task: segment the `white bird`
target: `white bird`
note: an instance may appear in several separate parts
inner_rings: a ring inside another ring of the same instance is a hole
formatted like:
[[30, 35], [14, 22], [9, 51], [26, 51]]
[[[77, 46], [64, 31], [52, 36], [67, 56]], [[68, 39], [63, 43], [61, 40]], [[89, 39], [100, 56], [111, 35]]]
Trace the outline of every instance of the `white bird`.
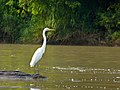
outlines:
[[43, 42], [42, 47], [38, 48], [33, 55], [32, 59], [30, 63], [30, 67], [34, 67], [37, 62], [41, 59], [45, 51], [46, 47], [46, 36], [45, 35], [46, 31], [54, 31], [54, 29], [44, 28], [42, 35], [43, 35], [43, 40], [44, 38]]

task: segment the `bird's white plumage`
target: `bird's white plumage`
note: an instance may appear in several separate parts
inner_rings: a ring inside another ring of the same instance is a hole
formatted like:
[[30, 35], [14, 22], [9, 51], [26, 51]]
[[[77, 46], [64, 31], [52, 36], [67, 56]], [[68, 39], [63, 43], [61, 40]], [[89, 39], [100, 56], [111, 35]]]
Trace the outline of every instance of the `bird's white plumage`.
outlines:
[[33, 67], [34, 67], [34, 66], [42, 57], [43, 53], [43, 49], [42, 48], [38, 48], [35, 52], [30, 63], [30, 66]]
[[37, 49], [33, 55], [32, 59], [30, 63], [30, 66], [33, 67], [34, 67], [35, 64], [41, 59], [43, 54], [44, 54], [46, 46], [46, 39], [45, 32], [48, 31], [52, 30], [53, 32], [53, 29], [45, 28], [43, 31], [43, 39], [44, 39], [42, 47]]

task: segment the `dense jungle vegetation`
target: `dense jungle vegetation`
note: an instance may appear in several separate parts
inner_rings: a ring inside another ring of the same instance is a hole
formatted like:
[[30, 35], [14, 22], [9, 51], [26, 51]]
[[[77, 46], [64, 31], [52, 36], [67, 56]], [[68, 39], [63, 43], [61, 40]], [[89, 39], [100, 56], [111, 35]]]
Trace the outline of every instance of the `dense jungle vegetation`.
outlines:
[[57, 32], [51, 32], [47, 33], [48, 41], [49, 44], [56, 44], [77, 45], [108, 45], [112, 46], [116, 45], [119, 46], [120, 44], [120, 0], [0, 0], [0, 42], [3, 43], [41, 43], [42, 41], [42, 34], [41, 34], [44, 27], [54, 28]]

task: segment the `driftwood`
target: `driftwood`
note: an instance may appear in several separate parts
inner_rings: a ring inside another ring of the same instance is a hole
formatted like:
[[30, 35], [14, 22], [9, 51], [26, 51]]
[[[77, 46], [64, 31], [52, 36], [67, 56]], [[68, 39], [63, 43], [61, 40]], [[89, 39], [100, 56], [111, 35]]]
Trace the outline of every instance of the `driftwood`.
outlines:
[[0, 71], [0, 80], [29, 80], [42, 79], [46, 79], [46, 77], [39, 74], [28, 74], [24, 72], [20, 71]]

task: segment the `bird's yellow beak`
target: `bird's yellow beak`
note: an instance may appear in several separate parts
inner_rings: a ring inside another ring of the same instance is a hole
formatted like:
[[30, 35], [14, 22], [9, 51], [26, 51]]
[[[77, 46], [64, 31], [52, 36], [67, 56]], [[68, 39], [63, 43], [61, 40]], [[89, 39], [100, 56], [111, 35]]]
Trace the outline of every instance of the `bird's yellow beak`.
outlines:
[[55, 29], [49, 29], [49, 31], [55, 31]]

